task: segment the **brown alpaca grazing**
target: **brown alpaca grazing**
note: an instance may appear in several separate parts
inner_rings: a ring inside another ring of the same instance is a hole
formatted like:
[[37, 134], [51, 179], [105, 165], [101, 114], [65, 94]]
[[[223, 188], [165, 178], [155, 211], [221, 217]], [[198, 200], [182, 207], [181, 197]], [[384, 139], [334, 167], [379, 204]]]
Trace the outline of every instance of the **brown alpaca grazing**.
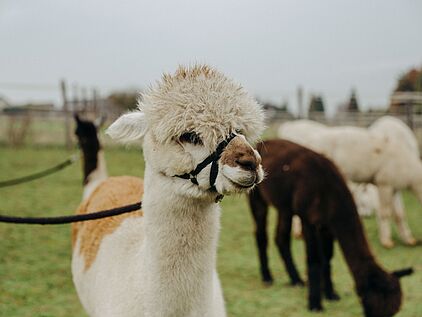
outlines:
[[308, 296], [308, 309], [315, 311], [322, 311], [321, 298], [321, 289], [328, 300], [339, 300], [339, 298], [332, 283], [330, 261], [333, 255], [333, 242], [337, 239], [355, 282], [357, 294], [359, 295], [366, 317], [390, 317], [399, 311], [402, 298], [399, 277], [410, 274], [413, 270], [409, 269], [388, 273], [377, 263], [369, 247], [353, 198], [342, 176], [334, 164], [325, 157], [295, 143], [283, 140], [269, 140], [258, 144], [257, 149], [262, 158], [262, 164], [268, 176], [249, 195], [249, 202], [256, 225], [256, 238], [260, 259], [262, 279], [264, 283], [271, 284], [273, 280], [268, 264], [267, 251], [267, 236], [266, 227], [268, 206], [272, 205], [278, 210], [278, 219], [276, 235], [276, 243], [292, 284], [303, 284], [292, 258], [290, 247], [291, 223], [293, 214], [297, 214], [301, 219], [306, 247], [309, 291]]

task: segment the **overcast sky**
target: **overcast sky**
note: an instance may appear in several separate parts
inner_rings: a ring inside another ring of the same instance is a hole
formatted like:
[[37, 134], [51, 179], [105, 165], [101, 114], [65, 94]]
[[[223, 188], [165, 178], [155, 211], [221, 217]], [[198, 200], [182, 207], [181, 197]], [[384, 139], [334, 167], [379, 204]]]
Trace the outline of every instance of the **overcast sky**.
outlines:
[[276, 101], [287, 100], [291, 109], [296, 110], [296, 91], [298, 84], [304, 87], [306, 102], [310, 93], [322, 93], [329, 110], [349, 97], [352, 87], [356, 88], [362, 108], [386, 105], [399, 75], [413, 66], [422, 66], [422, 0], [349, 0], [270, 1], [222, 0], [203, 1], [197, 0], [110, 1], [106, 0], [0, 0], [0, 95], [13, 102], [32, 100], [59, 102], [58, 80], [64, 77], [71, 86], [76, 83], [90, 89], [95, 86], [104, 95], [115, 89], [133, 88], [141, 89], [160, 77], [163, 71], [173, 72], [178, 64], [205, 62], [213, 65], [241, 83], [253, 94], [263, 99]]

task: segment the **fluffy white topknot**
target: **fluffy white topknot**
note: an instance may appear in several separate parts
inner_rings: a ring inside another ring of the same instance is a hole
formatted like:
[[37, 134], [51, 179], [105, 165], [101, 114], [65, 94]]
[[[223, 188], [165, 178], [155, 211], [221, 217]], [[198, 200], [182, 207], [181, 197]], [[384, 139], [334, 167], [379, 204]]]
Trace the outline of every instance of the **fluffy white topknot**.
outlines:
[[156, 140], [161, 143], [167, 143], [173, 138], [177, 138], [184, 133], [195, 131], [202, 139], [206, 147], [214, 149], [218, 143], [230, 133], [237, 131], [243, 134], [250, 141], [257, 140], [264, 128], [264, 115], [262, 107], [247, 93], [241, 85], [226, 77], [215, 69], [206, 65], [197, 65], [189, 67], [180, 66], [173, 75], [164, 74], [162, 79], [141, 96], [137, 107], [145, 116], [147, 127], [153, 134]]

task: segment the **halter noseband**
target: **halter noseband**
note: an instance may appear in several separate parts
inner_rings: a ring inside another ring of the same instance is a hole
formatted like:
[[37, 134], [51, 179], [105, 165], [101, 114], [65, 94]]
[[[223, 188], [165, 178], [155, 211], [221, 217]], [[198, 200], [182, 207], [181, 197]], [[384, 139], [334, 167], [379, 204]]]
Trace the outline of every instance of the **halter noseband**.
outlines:
[[193, 184], [198, 185], [197, 176], [205, 167], [211, 164], [210, 177], [209, 176], [210, 189], [208, 189], [212, 191], [216, 191], [215, 184], [218, 172], [218, 161], [220, 158], [222, 153], [227, 146], [237, 135], [233, 133], [230, 133], [225, 140], [219, 143], [215, 151], [206, 158], [200, 163], [196, 167], [195, 169], [188, 173], [180, 175], [174, 175], [177, 177], [185, 179], [189, 179]]

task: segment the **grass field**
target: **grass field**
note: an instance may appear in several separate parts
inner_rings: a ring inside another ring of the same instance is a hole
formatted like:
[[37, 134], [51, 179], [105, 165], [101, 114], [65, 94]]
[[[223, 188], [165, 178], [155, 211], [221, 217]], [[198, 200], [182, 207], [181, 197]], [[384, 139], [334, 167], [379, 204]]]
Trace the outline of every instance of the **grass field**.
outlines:
[[[218, 270], [222, 281], [229, 316], [249, 317], [264, 316], [302, 317], [313, 316], [347, 317], [362, 316], [361, 308], [353, 289], [353, 283], [338, 248], [333, 262], [334, 272], [333, 279], [342, 298], [341, 302], [325, 303], [325, 312], [321, 314], [312, 314], [306, 311], [306, 289], [289, 287], [288, 280], [273, 243], [270, 244], [270, 261], [275, 277], [275, 284], [270, 288], [264, 288], [259, 280], [257, 254], [253, 237], [253, 227], [245, 197], [226, 197], [223, 201], [222, 227], [218, 258]], [[29, 226], [0, 224], [0, 316], [15, 317], [73, 317], [86, 316], [78, 300], [72, 284], [70, 269], [70, 226]], [[58, 215], [72, 213], [78, 205], [82, 193], [80, 164], [79, 162], [58, 173], [31, 183], [0, 189], [0, 213], [25, 216]], [[402, 310], [397, 316], [404, 317], [422, 317], [422, 250], [420, 246], [412, 248], [403, 246], [394, 235], [397, 245], [392, 251], [381, 248], [376, 237], [376, 221], [372, 218], [363, 220], [373, 249], [381, 263], [390, 270], [412, 265], [416, 270], [415, 274], [402, 280], [404, 303]], [[0, 146], [0, 180], [16, 177], [49, 167], [65, 159], [72, 153], [59, 148], [30, 148], [15, 149]], [[105, 151], [110, 175], [128, 174], [142, 176], [143, 162], [140, 151], [116, 148]], [[413, 196], [406, 193], [405, 200], [411, 227], [416, 237], [422, 240], [422, 209]], [[293, 241], [293, 253], [302, 275], [305, 275], [303, 241]], [[272, 233], [276, 213], [272, 211], [271, 222]]]

